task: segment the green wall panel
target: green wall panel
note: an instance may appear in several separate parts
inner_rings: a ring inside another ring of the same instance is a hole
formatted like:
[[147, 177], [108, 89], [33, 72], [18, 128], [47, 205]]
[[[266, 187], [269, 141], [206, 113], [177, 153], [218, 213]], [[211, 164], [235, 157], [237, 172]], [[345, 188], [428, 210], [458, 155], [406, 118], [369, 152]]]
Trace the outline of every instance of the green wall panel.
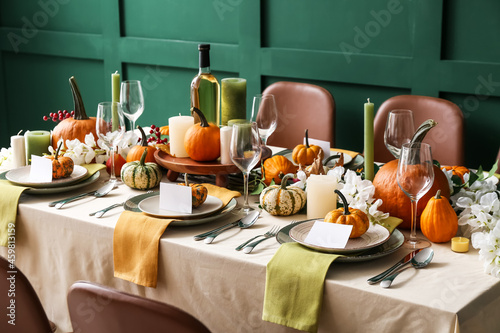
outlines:
[[103, 83], [100, 79], [103, 69], [102, 62], [54, 57], [5, 53], [3, 57], [4, 65], [4, 75], [6, 91], [5, 96], [7, 112], [3, 110], [2, 115], [3, 120], [9, 122], [9, 133], [2, 138], [2, 147], [6, 146], [9, 136], [21, 130], [53, 129], [54, 125], [52, 121], [43, 121], [42, 116], [65, 109], [69, 111], [73, 110], [73, 102], [68, 80], [71, 76], [75, 76], [79, 86], [88, 116], [95, 116], [97, 111], [97, 104], [104, 99]]
[[122, 13], [123, 21], [123, 32], [124, 36], [194, 41], [209, 41], [221, 43], [238, 43], [238, 19], [239, 13], [237, 9], [227, 1], [185, 0], [145, 0], [141, 1], [133, 0], [124, 0]]

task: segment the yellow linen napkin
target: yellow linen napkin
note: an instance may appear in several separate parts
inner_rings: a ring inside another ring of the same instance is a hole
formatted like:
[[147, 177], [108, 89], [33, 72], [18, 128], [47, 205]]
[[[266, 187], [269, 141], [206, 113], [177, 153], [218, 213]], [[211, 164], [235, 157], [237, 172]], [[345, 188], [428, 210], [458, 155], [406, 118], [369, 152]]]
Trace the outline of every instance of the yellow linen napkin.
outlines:
[[318, 252], [304, 247], [297, 243], [283, 243], [267, 265], [263, 315], [262, 319], [271, 322], [308, 332], [316, 332], [318, 328], [318, 321], [323, 299], [324, 282], [328, 269], [333, 261], [342, 255], [338, 255]]
[[[173, 219], [164, 219], [151, 217], [145, 214], [127, 211], [124, 211], [120, 216], [115, 227], [113, 243], [114, 276], [143, 286], [155, 288], [157, 284], [159, 241], [164, 232]], [[229, 190], [210, 184], [203, 184], [207, 189], [209, 195], [217, 197], [223, 201], [223, 208], [230, 202], [232, 198], [240, 196], [239, 192]]]
[[95, 163], [91, 163], [93, 164], [82, 164], [81, 166], [87, 169], [88, 170], [88, 174], [79, 181], [81, 181], [85, 180], [89, 178], [93, 175], [98, 171], [105, 168], [106, 166], [103, 164]]
[[380, 224], [388, 229], [391, 234], [396, 227], [403, 222], [403, 220], [399, 218], [390, 216], [385, 219], [380, 221]]
[[360, 153], [352, 151], [343, 149], [335, 148], [331, 148], [332, 151], [340, 152], [348, 155], [354, 159]]
[[28, 187], [25, 187], [13, 185], [7, 180], [0, 180], [0, 246], [8, 246], [9, 229], [13, 229], [11, 225], [9, 228], [9, 224], [11, 224], [15, 225], [17, 216], [18, 202], [21, 195]]

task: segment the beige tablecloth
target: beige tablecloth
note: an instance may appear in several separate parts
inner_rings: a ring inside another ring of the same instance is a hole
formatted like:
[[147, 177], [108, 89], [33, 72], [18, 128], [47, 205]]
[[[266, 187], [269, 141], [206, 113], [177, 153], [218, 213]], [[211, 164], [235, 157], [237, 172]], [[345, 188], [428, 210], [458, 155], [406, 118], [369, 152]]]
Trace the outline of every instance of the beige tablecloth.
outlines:
[[[188, 227], [168, 227], [160, 242], [158, 285], [156, 289], [144, 287], [113, 277], [113, 230], [122, 208], [113, 210], [100, 219], [88, 216], [90, 212], [124, 200], [131, 194], [142, 194], [123, 185], [103, 198], [87, 198], [67, 204], [61, 209], [49, 208], [47, 202], [67, 197], [68, 193], [39, 196], [26, 193], [21, 196], [16, 231], [16, 261], [20, 269], [27, 275], [37, 292], [49, 317], [64, 331], [72, 330], [66, 304], [66, 293], [71, 284], [78, 280], [89, 280], [142, 296], [173, 304], [199, 318], [212, 332], [295, 332], [289, 328], [263, 321], [262, 315], [266, 270], [266, 265], [280, 245], [273, 239], [262, 243], [250, 254], [234, 251], [235, 247], [252, 236], [263, 233], [273, 225], [286, 226], [291, 219], [306, 219], [305, 215], [282, 218], [273, 217], [264, 212], [256, 225], [246, 230], [233, 229], [222, 234], [211, 244], [192, 240], [194, 235], [226, 223], [229, 219]], [[500, 280], [484, 274], [476, 250], [463, 254], [453, 253], [448, 244], [433, 244], [435, 252], [434, 260], [426, 269], [405, 271], [395, 281], [392, 288], [384, 289], [377, 285], [368, 285], [366, 279], [381, 272], [405, 255], [406, 251], [402, 249], [384, 258], [362, 263], [334, 263], [327, 275], [324, 293], [324, 302], [319, 324], [319, 332], [497, 332], [500, 325]], [[98, 188], [101, 184], [96, 182], [91, 188]], [[258, 197], [252, 197], [250, 201], [255, 203]], [[0, 254], [5, 255], [5, 248], [1, 248]], [[90, 191], [90, 186], [80, 192]]]

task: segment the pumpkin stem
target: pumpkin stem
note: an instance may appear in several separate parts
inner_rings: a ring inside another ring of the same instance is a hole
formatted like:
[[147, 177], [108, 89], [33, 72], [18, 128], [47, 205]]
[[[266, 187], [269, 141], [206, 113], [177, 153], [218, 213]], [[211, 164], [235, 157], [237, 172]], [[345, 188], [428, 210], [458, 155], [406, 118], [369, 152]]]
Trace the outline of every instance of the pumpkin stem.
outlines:
[[58, 146], [57, 151], [56, 149], [54, 160], [57, 160], [58, 158], [59, 153], [61, 148], [63, 144], [63, 142], [61, 141]]
[[342, 215], [349, 215], [351, 214], [349, 210], [347, 199], [345, 197], [342, 193], [342, 192], [336, 189], [335, 192], [341, 199], [343, 203], [344, 209], [344, 214]]
[[209, 127], [209, 124], [206, 118], [201, 110], [195, 107], [193, 107], [192, 106], [191, 111], [197, 114], [200, 119], [200, 123], [201, 127]]
[[284, 175], [281, 181], [281, 187], [279, 187], [283, 190], [285, 190], [287, 185], [288, 179], [295, 176], [293, 175], [295, 174], [290, 173], [285, 175]]
[[415, 132], [410, 142], [411, 144], [418, 143], [422, 143], [423, 140], [426, 135], [429, 131], [431, 129], [437, 125], [437, 122], [432, 119], [428, 119], [421, 124]]
[[141, 146], [143, 147], [147, 147], [148, 145], [146, 136], [144, 131], [141, 126], [137, 125], [137, 129], [138, 128], [140, 132], [142, 137], [141, 138]]
[[140, 161], [140, 165], [143, 166], [145, 165], [145, 158], [146, 160], [147, 152], [148, 148], [145, 148], [141, 157]]
[[441, 199], [441, 190], [439, 189], [436, 194], [435, 197], [436, 200]]
[[184, 175], [184, 181], [186, 186], [189, 186], [188, 179], [188, 175], [186, 172]]
[[76, 120], [86, 120], [90, 118], [86, 115], [86, 113], [85, 108], [83, 102], [77, 83], [73, 75], [69, 80], [70, 86], [72, 93], [74, 104], [74, 114], [73, 118]]
[[305, 132], [305, 142], [306, 148], [307, 148], [311, 147], [309, 146], [308, 135], [308, 129], [306, 129]]

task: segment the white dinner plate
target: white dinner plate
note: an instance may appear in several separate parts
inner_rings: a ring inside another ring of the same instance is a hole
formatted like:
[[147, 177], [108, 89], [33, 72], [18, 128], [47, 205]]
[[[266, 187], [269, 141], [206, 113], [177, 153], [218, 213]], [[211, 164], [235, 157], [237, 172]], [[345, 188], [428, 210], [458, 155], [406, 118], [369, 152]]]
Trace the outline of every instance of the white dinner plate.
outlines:
[[198, 218], [211, 214], [222, 208], [223, 202], [219, 198], [212, 196], [208, 195], [204, 203], [198, 207], [193, 209], [191, 214], [178, 212], [169, 210], [160, 209], [159, 204], [160, 196], [158, 195], [147, 198], [143, 200], [139, 203], [138, 207], [141, 211], [145, 213], [156, 217], [167, 218], [187, 219]]
[[346, 248], [337, 248], [323, 247], [308, 243], [305, 240], [315, 221], [311, 221], [303, 223], [297, 225], [291, 229], [289, 235], [295, 241], [305, 246], [321, 252], [344, 254], [363, 251], [380, 245], [388, 240], [390, 236], [389, 231], [384, 227], [378, 224], [371, 224], [368, 230], [361, 236], [357, 238], [349, 239], [345, 247]]
[[65, 186], [69, 185], [78, 181], [87, 175], [88, 171], [87, 169], [79, 165], [75, 165], [72, 173], [69, 177], [57, 179], [55, 179], [50, 182], [31, 182], [29, 177], [30, 175], [31, 165], [10, 170], [6, 174], [6, 179], [15, 184], [18, 185], [35, 188], [41, 188], [58, 187]]
[[[340, 155], [342, 154], [344, 158], [344, 166], [352, 161], [352, 157], [350, 155], [332, 150], [330, 152], [330, 156], [336, 155]], [[338, 160], [340, 158], [332, 158], [327, 164], [327, 166], [332, 167], [333, 167]], [[292, 157], [292, 152], [290, 152], [283, 155], [293, 163], [296, 165]]]

